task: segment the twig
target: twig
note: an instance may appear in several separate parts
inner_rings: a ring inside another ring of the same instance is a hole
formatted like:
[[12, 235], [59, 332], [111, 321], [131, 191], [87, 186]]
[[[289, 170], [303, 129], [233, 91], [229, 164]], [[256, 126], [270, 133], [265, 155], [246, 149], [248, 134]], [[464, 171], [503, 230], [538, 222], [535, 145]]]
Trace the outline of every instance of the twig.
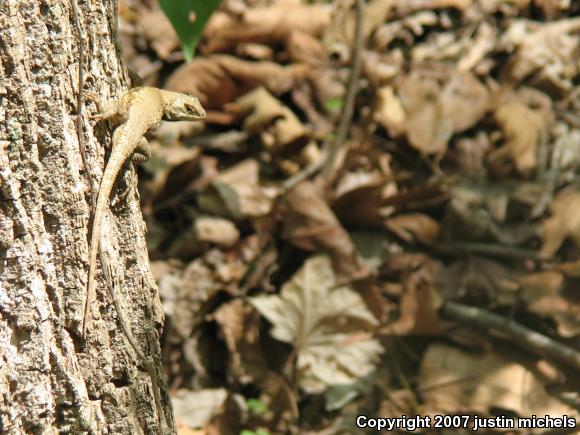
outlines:
[[358, 82], [362, 67], [362, 55], [364, 40], [364, 15], [365, 5], [364, 0], [356, 0], [356, 15], [355, 36], [352, 48], [351, 61], [352, 66], [348, 82], [346, 95], [337, 129], [335, 139], [329, 148], [325, 161], [322, 166], [322, 172], [321, 174], [327, 185], [330, 183], [333, 174], [336, 157], [340, 148], [346, 140], [353, 116], [355, 99], [358, 89]]
[[441, 312], [442, 316], [450, 320], [455, 320], [463, 323], [467, 323], [492, 332], [501, 332], [502, 336], [506, 336], [515, 344], [524, 347], [534, 353], [543, 356], [547, 355], [575, 369], [580, 371], [580, 352], [553, 339], [525, 327], [514, 321], [479, 308], [468, 306], [454, 302], [447, 302], [442, 305]]
[[548, 260], [551, 258], [536, 251], [499, 244], [483, 243], [475, 243], [461, 242], [459, 243], [452, 243], [448, 245], [443, 245], [441, 249], [450, 253], [456, 252], [469, 254], [469, 253], [506, 258], [529, 259], [540, 261], [543, 260]]

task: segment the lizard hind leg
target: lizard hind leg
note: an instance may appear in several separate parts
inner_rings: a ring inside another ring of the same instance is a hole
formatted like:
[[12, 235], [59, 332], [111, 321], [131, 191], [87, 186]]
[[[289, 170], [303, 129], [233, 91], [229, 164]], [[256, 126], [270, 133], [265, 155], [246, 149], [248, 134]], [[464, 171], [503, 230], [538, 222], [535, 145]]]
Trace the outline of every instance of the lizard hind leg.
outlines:
[[131, 157], [132, 162], [137, 164], [146, 162], [150, 159], [151, 155], [151, 150], [148, 142], [146, 138], [142, 137], [134, 152]]
[[[120, 176], [116, 183], [120, 188], [115, 196], [116, 196], [115, 202], [115, 206], [124, 203], [131, 192], [137, 190], [137, 178], [135, 175], [134, 171], [131, 171], [131, 164], [127, 160], [126, 165], [129, 170], [127, 173], [127, 178], [121, 177]], [[139, 143], [130, 158], [130, 161], [135, 164], [139, 164], [148, 161], [151, 155], [151, 150], [146, 138], [142, 137]], [[121, 179], [125, 180], [121, 183], [120, 183]]]

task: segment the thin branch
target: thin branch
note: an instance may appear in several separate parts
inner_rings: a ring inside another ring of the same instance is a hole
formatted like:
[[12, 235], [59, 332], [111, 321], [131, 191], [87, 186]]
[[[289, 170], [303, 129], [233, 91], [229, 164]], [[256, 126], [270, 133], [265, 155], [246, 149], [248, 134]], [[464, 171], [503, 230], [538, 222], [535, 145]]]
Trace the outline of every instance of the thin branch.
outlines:
[[526, 259], [530, 259], [539, 261], [544, 260], [549, 260], [550, 257], [542, 254], [535, 250], [519, 248], [500, 244], [486, 243], [475, 243], [462, 242], [458, 243], [452, 243], [441, 247], [442, 250], [448, 253], [489, 255], [488, 256], [507, 258]]
[[337, 129], [335, 139], [329, 147], [325, 162], [322, 167], [322, 177], [329, 185], [333, 174], [336, 157], [340, 148], [346, 140], [353, 116], [355, 99], [358, 89], [358, 83], [362, 67], [362, 55], [364, 40], [364, 17], [365, 5], [364, 0], [356, 0], [356, 15], [355, 36], [352, 48], [351, 61], [352, 66], [348, 82], [347, 90], [345, 99]]
[[580, 352], [553, 339], [525, 327], [514, 321], [482, 309], [453, 302], [445, 302], [441, 309], [442, 316], [450, 320], [454, 320], [462, 323], [466, 323], [493, 332], [498, 332], [510, 339], [515, 344], [521, 346], [540, 356], [549, 356], [575, 369], [580, 371]]

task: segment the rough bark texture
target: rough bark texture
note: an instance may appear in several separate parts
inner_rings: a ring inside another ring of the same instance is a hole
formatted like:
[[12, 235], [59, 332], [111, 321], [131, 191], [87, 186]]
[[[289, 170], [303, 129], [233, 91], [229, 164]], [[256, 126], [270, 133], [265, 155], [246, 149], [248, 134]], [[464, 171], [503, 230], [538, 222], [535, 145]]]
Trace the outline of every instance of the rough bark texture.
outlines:
[[[88, 267], [88, 229], [92, 190], [96, 191], [103, 169], [111, 136], [110, 127], [89, 121], [87, 114], [96, 111], [92, 102], [86, 107], [83, 122], [89, 168], [83, 166], [74, 124], [78, 73], [78, 45], [70, 0], [0, 0], [0, 433], [113, 433], [117, 434], [162, 433], [155, 408], [151, 381], [123, 335], [110, 293], [111, 287], [98, 268], [97, 293], [86, 345], [82, 342], [80, 333]], [[156, 287], [149, 268], [144, 236], [145, 229], [135, 191], [135, 172], [126, 170], [113, 196], [112, 211], [106, 220], [102, 241], [124, 308], [125, 316], [135, 337], [161, 373], [159, 339], [163, 316]], [[85, 56], [85, 90], [105, 99], [119, 97], [130, 81], [115, 44], [116, 1], [78, 0]], [[165, 386], [161, 386], [169, 433], [174, 433], [174, 424]], [[122, 188], [129, 188], [130, 195], [121, 196]]]

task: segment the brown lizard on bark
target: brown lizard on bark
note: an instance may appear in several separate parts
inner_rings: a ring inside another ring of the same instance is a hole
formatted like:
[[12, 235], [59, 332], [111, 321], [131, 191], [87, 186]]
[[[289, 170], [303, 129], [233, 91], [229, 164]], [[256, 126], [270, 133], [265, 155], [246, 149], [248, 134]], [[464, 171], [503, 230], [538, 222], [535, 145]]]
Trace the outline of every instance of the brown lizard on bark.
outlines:
[[[146, 136], [153, 134], [163, 119], [171, 121], [197, 121], [205, 118], [205, 111], [196, 97], [149, 87], [139, 87], [130, 90], [120, 99], [106, 104], [99, 108], [100, 113], [92, 118], [101, 120], [110, 119], [119, 124], [113, 134], [113, 143], [112, 150], [101, 181], [94, 210], [91, 239], [89, 249], [89, 270], [87, 290], [83, 318], [82, 333], [85, 340], [90, 317], [90, 308], [94, 295], [96, 264], [96, 259], [99, 252], [104, 275], [113, 284], [112, 295], [119, 322], [129, 343], [142, 362], [151, 379], [156, 406], [162, 425], [165, 420], [159, 392], [159, 386], [155, 369], [138, 345], [123, 315], [114, 281], [104, 261], [105, 257], [99, 245], [103, 218], [108, 209], [108, 202], [114, 183], [126, 160], [130, 158], [134, 162], [144, 162], [151, 156]], [[93, 95], [88, 97], [96, 99]]]
[[143, 162], [149, 159], [150, 152], [147, 140], [144, 136], [154, 133], [163, 119], [171, 121], [197, 121], [205, 118], [205, 111], [196, 97], [150, 87], [140, 87], [129, 90], [121, 99], [107, 103], [102, 108], [99, 115], [92, 117], [100, 120], [109, 119], [116, 120], [119, 125], [114, 131], [112, 151], [100, 183], [94, 215], [90, 247], [88, 282], [83, 321], [82, 332], [85, 339], [90, 316], [90, 308], [94, 295], [96, 262], [99, 246], [103, 216], [108, 209], [109, 198], [115, 181], [126, 160], [130, 158], [134, 162]]

